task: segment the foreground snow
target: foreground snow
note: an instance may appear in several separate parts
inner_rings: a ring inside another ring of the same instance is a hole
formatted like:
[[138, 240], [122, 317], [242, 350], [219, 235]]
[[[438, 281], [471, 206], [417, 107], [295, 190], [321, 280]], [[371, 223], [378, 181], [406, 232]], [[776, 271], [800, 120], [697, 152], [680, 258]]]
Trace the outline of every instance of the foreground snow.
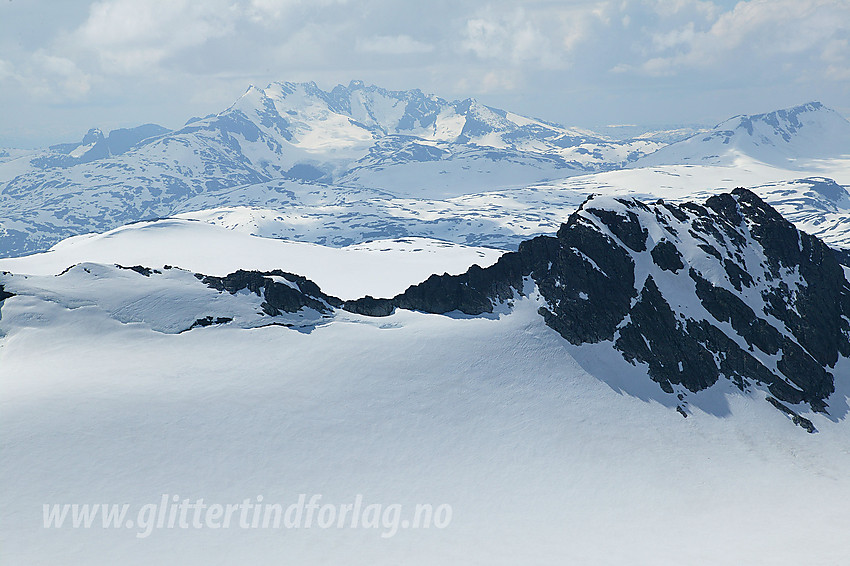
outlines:
[[[172, 336], [117, 322], [90, 308], [62, 309], [38, 317], [15, 297], [5, 303], [0, 327], [8, 333], [0, 350], [0, 422], [2, 426], [0, 476], [11, 489], [0, 505], [3, 559], [11, 564], [289, 563], [678, 564], [686, 557], [701, 563], [840, 563], [846, 555], [844, 503], [850, 495], [847, 423], [811, 415], [820, 433], [808, 435], [768, 404], [739, 393], [714, 391], [695, 396], [689, 419], [657, 401], [655, 383], [629, 384], [628, 364], [613, 363], [609, 379], [587, 374], [562, 338], [542, 324], [533, 299], [519, 300], [513, 313], [496, 319], [461, 319], [402, 311], [381, 320], [347, 315], [306, 335], [280, 327], [245, 330], [218, 326]], [[162, 529], [141, 540], [134, 529], [42, 529], [42, 503], [85, 502], [156, 503], [164, 493], [225, 504], [263, 495], [266, 501], [293, 502], [300, 493], [322, 493], [324, 502], [346, 502], [359, 493], [371, 502], [451, 504], [452, 524], [443, 530], [408, 530], [386, 539], [375, 529], [228, 530]], [[599, 361], [620, 358], [600, 350]], [[845, 382], [835, 398], [847, 399]]]

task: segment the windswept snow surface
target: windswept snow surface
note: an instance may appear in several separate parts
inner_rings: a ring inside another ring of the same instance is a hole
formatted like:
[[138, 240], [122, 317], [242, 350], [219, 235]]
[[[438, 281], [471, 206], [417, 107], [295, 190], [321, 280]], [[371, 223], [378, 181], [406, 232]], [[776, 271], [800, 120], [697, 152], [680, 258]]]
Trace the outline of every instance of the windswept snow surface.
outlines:
[[[808, 435], [767, 403], [731, 389], [694, 395], [689, 419], [657, 401], [658, 388], [611, 351], [594, 352], [609, 365], [609, 378], [589, 375], [576, 360], [575, 349], [542, 323], [533, 295], [497, 319], [448, 317], [401, 311], [380, 320], [346, 314], [306, 335], [280, 326], [252, 329], [212, 327], [175, 335], [153, 332], [142, 324], [122, 324], [89, 307], [70, 309], [21, 297], [6, 299], [0, 329], [7, 333], [0, 354], [1, 477], [8, 490], [0, 505], [4, 564], [202, 564], [679, 564], [685, 559], [703, 564], [756, 563], [842, 563], [846, 556], [846, 503], [850, 493], [847, 423], [809, 414], [820, 433]], [[406, 513], [417, 503], [451, 504], [452, 520], [445, 529], [399, 529], [395, 536], [381, 537], [389, 528], [217, 529], [156, 529], [146, 538], [137, 538], [138, 528], [43, 529], [43, 503], [131, 503], [133, 511], [166, 495], [212, 503], [254, 501], [294, 503], [300, 493], [322, 495], [321, 504], [351, 503], [361, 493], [366, 503], [403, 504]], [[838, 394], [847, 400], [846, 379]]]

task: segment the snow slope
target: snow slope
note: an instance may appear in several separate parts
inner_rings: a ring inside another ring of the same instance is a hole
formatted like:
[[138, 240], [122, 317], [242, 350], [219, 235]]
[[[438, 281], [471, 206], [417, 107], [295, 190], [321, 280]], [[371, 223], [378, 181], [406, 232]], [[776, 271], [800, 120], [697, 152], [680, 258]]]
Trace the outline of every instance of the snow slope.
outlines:
[[634, 166], [689, 164], [732, 164], [736, 158], [742, 155], [770, 164], [789, 167], [804, 166], [809, 159], [837, 158], [850, 156], [850, 122], [835, 111], [817, 102], [811, 102], [806, 104], [765, 114], [736, 116], [716, 126], [710, 131], [696, 134], [688, 139], [669, 145], [637, 161]]
[[[842, 356], [832, 369], [836, 390], [829, 398], [829, 415], [794, 406], [819, 432], [808, 434], [765, 400], [765, 389], [751, 384], [739, 390], [729, 378], [687, 395], [686, 419], [677, 410], [682, 400], [648, 378], [645, 363], [630, 364], [609, 341], [573, 345], [546, 324], [539, 309], [557, 309], [527, 277], [521, 290], [487, 315], [437, 315], [399, 309], [385, 317], [303, 309], [268, 318], [258, 293], [218, 291], [189, 271], [159, 266], [174, 259], [198, 262], [190, 267], [229, 270], [233, 263], [309, 270], [348, 297], [382, 285], [398, 271], [414, 277], [413, 269], [399, 266], [405, 256], [464, 267], [488, 252], [422, 241], [388, 242], [338, 249], [263, 239], [196, 221], [170, 219], [69, 239], [43, 255], [0, 261], [6, 298], [0, 307], [0, 480], [14, 488], [0, 502], [0, 542], [5, 563], [86, 565], [171, 563], [330, 564], [680, 564], [685, 557], [699, 563], [842, 563], [845, 556], [845, 502], [850, 495], [848, 410], [850, 367]], [[445, 528], [391, 530], [388, 522], [373, 528], [242, 529], [162, 528], [141, 539], [139, 526], [44, 529], [44, 503], [129, 503], [133, 512], [166, 496], [223, 504], [257, 500], [289, 506], [301, 493], [322, 495], [321, 503], [350, 504], [359, 493], [367, 503], [402, 504], [403, 514], [419, 503], [451, 505], [453, 518]], [[758, 281], [739, 290], [761, 306], [762, 292], [784, 280], [795, 298], [805, 291], [801, 274], [762, 256], [755, 240], [736, 244], [735, 229], [756, 235], [759, 227], [748, 223], [728, 229], [718, 214], [599, 197], [587, 205], [577, 221], [633, 246], [627, 224], [613, 218], [636, 214], [648, 243], [674, 242], [688, 263], [732, 293], [716, 254], [698, 246], [710, 242], [735, 255]], [[708, 319], [686, 280], [651, 262], [646, 250], [633, 253], [639, 285], [651, 274], [676, 312]], [[284, 275], [265, 276], [286, 288], [307, 288]], [[158, 271], [116, 267], [117, 262], [145, 262]], [[211, 326], [184, 331], [207, 316]]]
[[63, 241], [46, 252], [18, 258], [0, 259], [0, 270], [21, 274], [55, 276], [74, 265], [85, 262], [159, 268], [169, 265], [208, 275], [225, 275], [238, 269], [269, 270], [279, 269], [303, 275], [318, 283], [324, 291], [344, 299], [355, 299], [368, 294], [377, 297], [391, 297], [434, 273], [462, 273], [475, 263], [485, 268], [496, 261], [502, 252], [494, 249], [467, 246], [425, 238], [412, 238], [374, 241], [341, 248], [331, 248], [315, 244], [257, 237], [205, 223], [180, 218], [133, 224], [105, 233], [79, 236]]
[[[845, 556], [843, 503], [850, 495], [847, 423], [813, 416], [820, 434], [808, 435], [767, 404], [739, 392], [710, 393], [688, 420], [653, 398], [622, 394], [616, 383], [586, 374], [564, 341], [540, 322], [535, 300], [520, 301], [513, 313], [497, 319], [459, 319], [401, 311], [377, 324], [353, 315], [305, 334], [278, 327], [254, 329], [208, 328], [177, 335], [158, 334], [138, 325], [123, 325], [87, 308], [38, 310], [50, 320], [32, 316], [32, 306], [10, 298], [3, 307], [0, 418], [0, 476], [12, 489], [0, 503], [4, 562], [22, 564], [274, 563], [417, 564], [449, 563], [532, 564], [678, 564], [687, 556], [700, 563], [841, 563]], [[42, 503], [97, 502], [157, 503], [164, 493], [214, 503], [238, 503], [246, 498], [290, 504], [302, 493], [323, 495], [322, 503], [350, 503], [358, 493], [374, 503], [449, 503], [454, 513], [446, 529], [401, 530], [393, 537], [381, 538], [386, 529], [160, 529], [139, 540], [136, 528], [43, 529]]]

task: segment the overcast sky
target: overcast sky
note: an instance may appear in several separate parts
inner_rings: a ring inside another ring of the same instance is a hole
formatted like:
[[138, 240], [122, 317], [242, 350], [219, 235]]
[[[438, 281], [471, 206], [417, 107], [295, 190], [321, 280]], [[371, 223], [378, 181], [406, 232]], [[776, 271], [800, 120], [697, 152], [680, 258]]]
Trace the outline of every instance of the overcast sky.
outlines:
[[79, 139], [89, 127], [113, 128], [155, 122], [174, 129], [191, 117], [224, 110], [251, 84], [262, 86], [277, 80], [314, 81], [324, 88], [358, 79], [393, 89], [419, 88], [446, 98], [475, 97], [487, 104], [569, 125], [715, 123], [735, 114], [763, 112], [816, 99], [850, 115], [850, 0], [659, 0], [565, 1], [361, 0], [0, 0], [0, 146], [32, 146]]

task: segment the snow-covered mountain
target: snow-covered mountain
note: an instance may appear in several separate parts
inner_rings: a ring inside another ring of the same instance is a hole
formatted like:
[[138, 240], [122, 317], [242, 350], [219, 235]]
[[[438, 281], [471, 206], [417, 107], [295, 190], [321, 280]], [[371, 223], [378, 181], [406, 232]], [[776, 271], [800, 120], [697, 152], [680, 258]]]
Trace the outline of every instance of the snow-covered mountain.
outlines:
[[[323, 290], [343, 299], [355, 299], [368, 294], [377, 297], [391, 297], [434, 273], [463, 273], [473, 264], [489, 266], [504, 253], [497, 249], [465, 246], [428, 238], [411, 238], [373, 241], [345, 247], [329, 247], [308, 243], [253, 236], [203, 222], [174, 218], [133, 224], [101, 234], [82, 235], [62, 241], [47, 252], [16, 258], [0, 259], [0, 270], [22, 275], [43, 277], [48, 281], [72, 266], [83, 263], [132, 266], [172, 266], [213, 276], [224, 276], [239, 269], [267, 271], [283, 268], [307, 277], [319, 284]], [[98, 297], [91, 296], [94, 305]]]
[[[0, 478], [14, 487], [0, 502], [0, 534], [5, 562], [12, 564], [125, 565], [164, 564], [388, 564], [485, 563], [494, 565], [539, 564], [680, 564], [684, 555], [715, 564], [812, 561], [841, 565], [846, 556], [844, 503], [850, 495], [847, 421], [839, 400], [848, 398], [847, 367], [836, 369], [836, 391], [830, 399], [829, 415], [805, 412], [818, 432], [808, 435], [753, 388], [744, 394], [724, 379], [709, 389], [688, 395], [687, 419], [674, 410], [679, 401], [610, 349], [588, 357], [613, 364], [605, 374], [588, 372], [576, 349], [543, 322], [535, 295], [515, 299], [512, 311], [497, 317], [442, 316], [399, 309], [389, 317], [368, 317], [343, 312], [306, 334], [280, 326], [246, 329], [224, 322], [177, 334], [154, 332], [145, 322], [123, 323], [88, 303], [62, 304], [42, 291], [42, 298], [20, 294], [3, 303], [0, 375]], [[351, 527], [304, 528], [240, 528], [235, 514], [229, 528], [192, 527], [159, 528], [136, 514], [166, 497], [223, 506], [248, 501], [290, 508], [302, 494], [320, 496], [319, 505], [350, 505], [362, 494], [363, 506], [381, 505], [382, 521]], [[254, 292], [219, 293], [188, 273], [141, 273], [84, 264], [62, 276], [30, 281], [72, 287], [77, 293], [132, 290], [142, 301], [124, 304], [125, 312], [165, 313], [175, 305], [146, 290], [197, 290], [193, 296], [220, 304], [261, 306]], [[99, 514], [90, 528], [43, 528], [43, 504], [129, 504], [124, 524], [102, 529]], [[451, 505], [452, 521], [444, 528], [408, 529], [416, 504]]]
[[795, 166], [808, 159], [820, 159], [850, 156], [850, 122], [838, 113], [818, 102], [811, 102], [803, 105], [762, 114], [737, 116], [725, 121], [706, 132], [698, 133], [684, 140], [670, 145], [636, 161], [635, 167], [659, 165], [690, 164], [732, 164], [742, 155], [770, 164], [785, 166]]
[[295, 198], [284, 191], [285, 183], [273, 182], [233, 190], [232, 202], [243, 202], [244, 206], [217, 207], [214, 199], [201, 196], [188, 200], [178, 218], [195, 219], [258, 236], [296, 240], [335, 246], [345, 246], [376, 239], [407, 237], [435, 238], [460, 244], [514, 250], [526, 238], [553, 232], [590, 195], [628, 196], [649, 201], [659, 198], [678, 203], [690, 200], [704, 200], [714, 194], [743, 186], [753, 191], [799, 228], [820, 238], [833, 248], [850, 249], [850, 232], [846, 229], [850, 211], [850, 196], [846, 188], [832, 179], [819, 176], [799, 177], [800, 172], [773, 168], [754, 162], [734, 168], [713, 166], [674, 166], [623, 170], [575, 177], [521, 188], [482, 192], [446, 199], [396, 198], [384, 193], [322, 190]]
[[816, 411], [825, 411], [836, 382], [829, 370], [850, 357], [850, 285], [833, 251], [816, 238], [798, 230], [750, 191], [740, 189], [708, 198], [704, 206], [691, 203], [672, 205], [659, 201], [651, 206], [636, 200], [605, 197], [589, 198], [560, 228], [556, 237], [542, 236], [522, 243], [517, 252], [505, 254], [491, 268], [472, 268], [462, 276], [436, 275], [392, 299], [364, 299], [344, 304], [345, 308], [363, 314], [383, 316], [398, 308], [438, 313], [460, 312], [473, 316], [492, 313], [533, 283], [541, 298], [540, 312], [547, 324], [575, 346], [607, 344], [628, 362], [646, 369], [650, 378], [682, 402], [688, 394], [714, 386], [722, 376], [744, 391], [757, 385], [765, 386], [776, 399], [795, 405], [806, 404]]
[[850, 185], [850, 167], [830, 168], [827, 164], [850, 162], [834, 157], [850, 146], [850, 125], [836, 113], [817, 103], [757, 116], [734, 118], [715, 128], [664, 148], [620, 171], [586, 172], [617, 167], [661, 144], [644, 141], [614, 142], [583, 130], [563, 127], [491, 108], [471, 100], [450, 102], [418, 91], [389, 91], [355, 82], [326, 92], [311, 83], [275, 83], [264, 89], [251, 88], [233, 105], [220, 114], [194, 119], [175, 133], [153, 125], [103, 134], [92, 129], [80, 143], [55, 146], [49, 151], [9, 153], [0, 163], [2, 228], [0, 255], [9, 256], [45, 250], [61, 239], [81, 233], [106, 231], [137, 220], [184, 214], [234, 228], [254, 226], [251, 233], [330, 245], [348, 245], [369, 240], [416, 236], [434, 237], [459, 243], [513, 249], [524, 239], [556, 228], [590, 193], [629, 193], [648, 198], [654, 195], [675, 201], [705, 196], [712, 191], [744, 186], [754, 190], [793, 221], [837, 246], [847, 246], [843, 217], [846, 205], [807, 199], [803, 209], [796, 194], [810, 179], [831, 177], [842, 186]]
[[391, 91], [354, 82], [325, 92], [312, 83], [274, 83], [263, 89], [252, 87], [230, 107], [219, 114], [193, 120], [173, 133], [152, 125], [105, 134], [93, 128], [79, 144], [66, 144], [0, 163], [0, 210], [3, 232], [0, 253], [7, 256], [43, 250], [64, 237], [91, 231], [104, 231], [134, 221], [186, 211], [185, 202], [195, 197], [210, 202], [207, 208], [246, 204], [232, 199], [234, 188], [276, 180], [289, 182], [288, 188], [297, 193], [313, 192], [316, 182], [357, 190], [377, 190], [397, 196], [443, 197], [519, 185], [619, 166], [662, 145], [648, 140], [614, 141], [586, 131], [566, 128], [482, 105], [471, 99], [451, 102], [417, 91]]
[[[800, 411], [827, 412], [836, 377], [850, 357], [850, 286], [834, 252], [821, 241], [797, 229], [748, 189], [709, 197], [704, 206], [692, 203], [674, 204], [608, 197], [589, 197], [553, 236], [541, 236], [521, 243], [517, 252], [506, 253], [421, 240], [386, 241], [342, 250], [254, 237], [198, 222], [171, 220], [140, 224], [102, 235], [74, 237], [46, 254], [0, 261], [6, 273], [0, 280], [14, 312], [19, 302], [30, 313], [41, 300], [70, 309], [88, 306], [122, 322], [140, 322], [159, 332], [180, 332], [212, 324], [231, 324], [245, 328], [276, 324], [309, 330], [345, 312], [372, 317], [386, 317], [396, 309], [488, 317], [511, 311], [515, 302], [535, 295], [542, 320], [578, 349], [575, 355], [593, 365], [592, 358], [607, 348], [646, 373], [685, 414], [689, 395], [714, 386], [723, 377], [744, 392], [760, 387], [771, 394], [775, 405], [794, 417]], [[3, 314], [7, 332], [13, 332], [18, 318]], [[381, 273], [381, 263], [394, 269], [392, 275]], [[419, 285], [407, 286], [433, 273]]]

